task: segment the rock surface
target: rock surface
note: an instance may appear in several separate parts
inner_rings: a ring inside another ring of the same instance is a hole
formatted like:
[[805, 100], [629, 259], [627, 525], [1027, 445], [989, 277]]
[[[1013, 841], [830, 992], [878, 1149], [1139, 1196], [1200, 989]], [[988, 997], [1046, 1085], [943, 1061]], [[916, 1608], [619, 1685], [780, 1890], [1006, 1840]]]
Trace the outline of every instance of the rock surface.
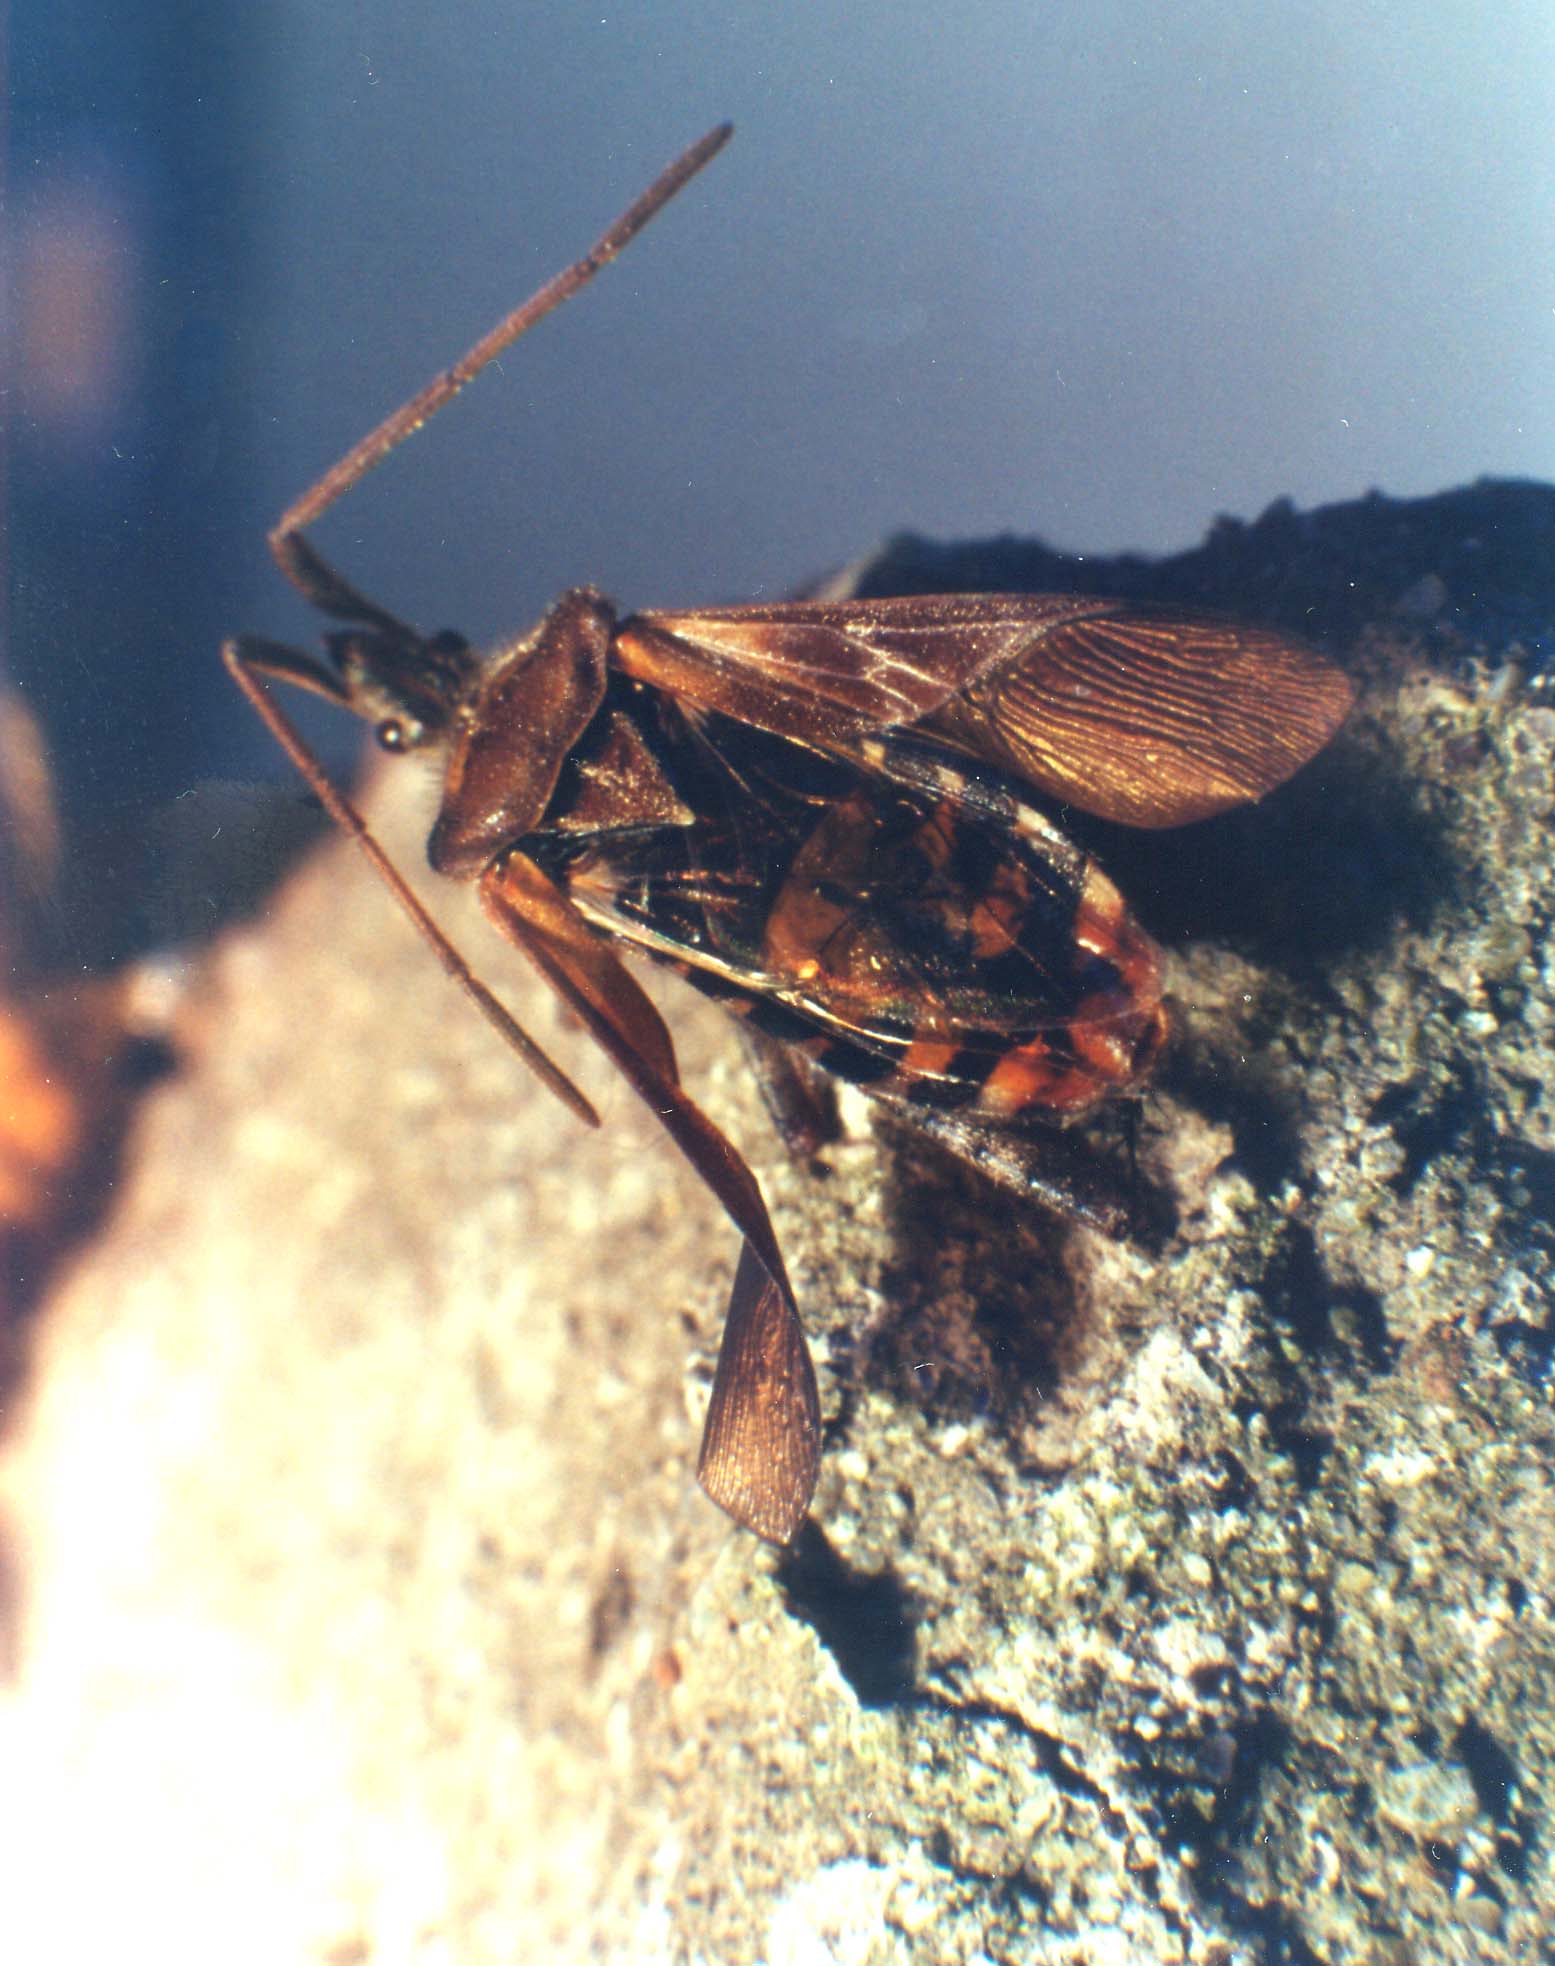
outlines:
[[[0, 1713], [13, 1956], [74, 1962], [151, 1929], [163, 1961], [719, 1961], [1401, 1966], [1555, 1958], [1555, 1412], [1555, 971], [1550, 823], [1555, 814], [1555, 491], [1489, 483], [1430, 500], [1273, 512], [1169, 563], [1073, 561], [1010, 542], [953, 551], [898, 541], [865, 574], [870, 591], [1090, 586], [1215, 606], [1324, 639], [1359, 684], [1362, 706], [1330, 753], [1262, 807], [1174, 835], [1087, 834], [1171, 955], [1178, 1038], [1137, 1122], [1138, 1169], [1160, 1225], [1126, 1244], [1050, 1219], [847, 1105], [848, 1135], [813, 1167], [784, 1160], [725, 1020], [672, 982], [659, 988], [690, 1085], [747, 1152], [766, 1189], [815, 1341], [828, 1426], [814, 1525], [786, 1559], [733, 1532], [693, 1488], [695, 1444], [735, 1239], [668, 1149], [456, 896], [457, 935], [608, 1114], [587, 1136], [463, 1009], [345, 846], [328, 846], [201, 966], [177, 1034], [182, 1069], [143, 1105], [113, 1208], [35, 1315], [32, 1371], [1, 1470], [14, 1670]], [[415, 865], [430, 785], [380, 783], [384, 831]]]

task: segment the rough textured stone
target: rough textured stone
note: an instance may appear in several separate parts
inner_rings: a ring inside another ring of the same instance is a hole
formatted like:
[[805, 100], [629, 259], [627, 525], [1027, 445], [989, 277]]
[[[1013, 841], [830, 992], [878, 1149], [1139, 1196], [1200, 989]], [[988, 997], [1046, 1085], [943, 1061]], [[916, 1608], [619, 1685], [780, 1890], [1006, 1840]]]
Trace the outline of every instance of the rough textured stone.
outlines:
[[[694, 1490], [690, 1470], [734, 1238], [625, 1094], [580, 1064], [610, 1123], [590, 1137], [536, 1090], [454, 998], [345, 847], [325, 849], [201, 968], [178, 1032], [183, 1069], [142, 1108], [114, 1210], [39, 1311], [32, 1384], [3, 1468], [20, 1665], [0, 1711], [13, 1919], [38, 1959], [77, 1959], [129, 1920], [157, 1928], [166, 1959], [316, 1960], [888, 1961], [1390, 1965], [1555, 1958], [1555, 1455], [1555, 1090], [1550, 823], [1555, 807], [1555, 493], [1489, 484], [1433, 500], [1271, 513], [1169, 564], [1071, 562], [1011, 543], [954, 551], [898, 542], [867, 575], [874, 589], [1092, 585], [1224, 607], [1329, 638], [1364, 694], [1332, 752], [1263, 807], [1172, 836], [1086, 830], [1172, 957], [1178, 1040], [1137, 1121], [1137, 1166], [1155, 1226], [1122, 1244], [1024, 1207], [848, 1102], [849, 1134], [813, 1168], [783, 1160], [724, 1020], [673, 984], [662, 987], [689, 1083], [747, 1150], [769, 1196], [820, 1359], [828, 1441], [813, 1528], [783, 1560], [730, 1530]], [[428, 786], [381, 784], [386, 828], [414, 860]], [[572, 1063], [582, 1048], [533, 988], [514, 981], [523, 1019]], [[454, 903], [464, 946], [490, 952], [489, 932]]]

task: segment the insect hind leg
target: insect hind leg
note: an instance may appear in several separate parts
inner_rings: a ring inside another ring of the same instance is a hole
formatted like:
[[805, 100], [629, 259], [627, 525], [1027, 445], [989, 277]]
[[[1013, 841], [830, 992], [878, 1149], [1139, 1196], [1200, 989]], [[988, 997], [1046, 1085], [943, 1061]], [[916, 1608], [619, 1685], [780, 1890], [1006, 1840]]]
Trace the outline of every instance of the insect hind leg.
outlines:
[[1137, 1202], [1111, 1171], [1081, 1149], [1075, 1141], [1054, 1130], [1036, 1131], [1019, 1127], [1001, 1127], [959, 1111], [929, 1108], [886, 1096], [879, 1101], [894, 1116], [1000, 1186], [1034, 1200], [1063, 1217], [1117, 1239], [1143, 1227]]

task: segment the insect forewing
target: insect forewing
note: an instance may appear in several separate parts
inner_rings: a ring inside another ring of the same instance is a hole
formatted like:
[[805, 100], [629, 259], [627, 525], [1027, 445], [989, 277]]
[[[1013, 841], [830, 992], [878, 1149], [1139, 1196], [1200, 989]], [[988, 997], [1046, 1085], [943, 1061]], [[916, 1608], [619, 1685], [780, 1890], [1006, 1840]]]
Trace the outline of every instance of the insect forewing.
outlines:
[[1100, 816], [1143, 828], [1184, 824], [1261, 796], [1288, 777], [1328, 740], [1348, 712], [1353, 695], [1342, 673], [1316, 651], [1275, 631], [1104, 598], [1070, 595], [969, 595], [634, 615], [620, 626], [617, 657], [629, 671], [681, 697], [772, 732], [848, 754], [869, 734], [910, 726], [1011, 771], [1045, 793]]

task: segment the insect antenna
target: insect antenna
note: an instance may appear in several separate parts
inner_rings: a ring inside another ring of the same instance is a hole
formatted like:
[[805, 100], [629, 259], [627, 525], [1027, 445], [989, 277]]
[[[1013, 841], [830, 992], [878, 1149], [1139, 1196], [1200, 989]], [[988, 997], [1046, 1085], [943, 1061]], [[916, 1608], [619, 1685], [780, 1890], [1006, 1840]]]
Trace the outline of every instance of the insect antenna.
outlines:
[[673, 161], [580, 259], [551, 279], [477, 341], [464, 356], [376, 426], [291, 505], [268, 536], [269, 549], [284, 575], [305, 597], [329, 612], [363, 620], [379, 612], [368, 603], [369, 615], [356, 612], [354, 604], [362, 599], [307, 546], [299, 535], [428, 420], [499, 354], [594, 278], [727, 142], [734, 126], [726, 122], [714, 128]]
[[579, 1118], [593, 1127], [600, 1124], [595, 1108], [477, 977], [407, 883], [352, 802], [334, 784], [313, 752], [260, 680], [268, 671], [294, 683], [313, 670], [324, 683], [328, 674], [303, 655], [257, 638], [240, 637], [223, 644], [223, 661], [235, 682], [332, 820], [357, 845], [432, 950], [443, 969], [536, 1076]]

